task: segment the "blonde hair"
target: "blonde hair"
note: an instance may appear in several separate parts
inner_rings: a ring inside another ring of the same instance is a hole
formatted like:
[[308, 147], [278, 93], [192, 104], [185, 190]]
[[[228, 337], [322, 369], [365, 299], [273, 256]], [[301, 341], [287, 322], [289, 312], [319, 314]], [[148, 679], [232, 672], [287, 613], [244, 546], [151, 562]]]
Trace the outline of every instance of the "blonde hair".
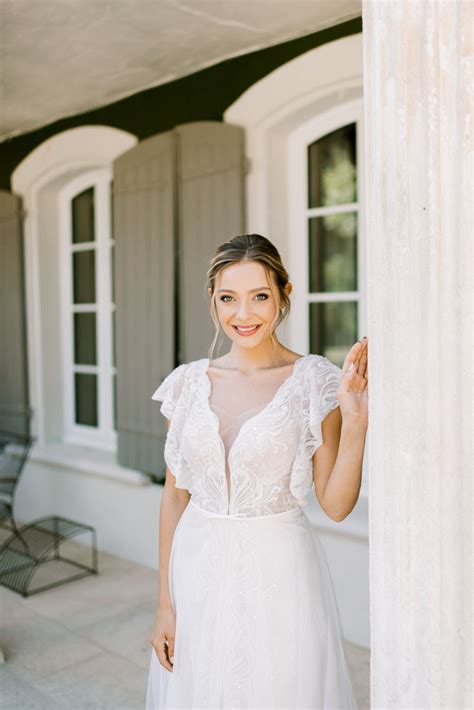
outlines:
[[[291, 304], [285, 288], [289, 280], [289, 276], [282, 262], [279, 252], [272, 242], [262, 235], [256, 234], [246, 234], [236, 236], [218, 246], [211, 260], [207, 275], [206, 292], [208, 296], [210, 313], [216, 329], [213, 341], [208, 352], [211, 361], [213, 354], [221, 329], [216, 307], [215, 289], [217, 282], [225, 268], [231, 265], [245, 261], [255, 261], [261, 264], [265, 270], [271, 289], [275, 284], [282, 304], [279, 309], [273, 324], [271, 335], [272, 342], [275, 346], [273, 334], [278, 325], [289, 316]], [[211, 294], [207, 293], [210, 288]]]

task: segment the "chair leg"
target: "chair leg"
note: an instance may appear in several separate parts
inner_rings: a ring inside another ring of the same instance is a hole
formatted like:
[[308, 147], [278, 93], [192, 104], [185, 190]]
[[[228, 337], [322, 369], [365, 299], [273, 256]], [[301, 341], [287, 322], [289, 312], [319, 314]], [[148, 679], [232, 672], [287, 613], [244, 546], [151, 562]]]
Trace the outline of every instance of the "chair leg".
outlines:
[[12, 530], [15, 533], [16, 537], [20, 539], [24, 547], [26, 552], [29, 556], [33, 557], [33, 556], [28, 546], [28, 544], [21, 534], [21, 532], [17, 526], [15, 519], [11, 515], [10, 520], [12, 528], [7, 528], [7, 526], [3, 525], [4, 528]]

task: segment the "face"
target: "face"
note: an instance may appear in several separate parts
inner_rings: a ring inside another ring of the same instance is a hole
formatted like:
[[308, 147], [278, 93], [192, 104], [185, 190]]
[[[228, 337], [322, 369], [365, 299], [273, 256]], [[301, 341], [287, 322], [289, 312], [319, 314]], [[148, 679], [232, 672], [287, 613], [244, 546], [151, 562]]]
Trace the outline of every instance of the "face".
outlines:
[[215, 295], [217, 312], [221, 326], [230, 339], [237, 345], [245, 347], [255, 347], [271, 335], [273, 322], [276, 318], [280, 303], [277, 287], [273, 282], [269, 283], [264, 267], [259, 262], [251, 261], [245, 261], [226, 267], [217, 281]]

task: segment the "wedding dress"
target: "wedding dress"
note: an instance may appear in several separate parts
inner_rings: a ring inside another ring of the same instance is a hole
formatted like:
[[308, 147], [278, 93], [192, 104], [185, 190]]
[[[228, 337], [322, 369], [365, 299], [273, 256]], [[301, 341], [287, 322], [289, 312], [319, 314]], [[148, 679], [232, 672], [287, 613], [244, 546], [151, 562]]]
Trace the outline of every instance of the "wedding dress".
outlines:
[[298, 709], [357, 709], [342, 645], [342, 626], [330, 572], [321, 541], [302, 508], [313, 485], [312, 455], [322, 443], [321, 421], [339, 403], [336, 396], [342, 370], [322, 355], [309, 354], [284, 367], [261, 369], [249, 376], [211, 366], [207, 357], [177, 366], [162, 382], [151, 398], [162, 401], [160, 411], [171, 421], [164, 448], [165, 462], [175, 478], [175, 487], [187, 489], [192, 496], [177, 524], [171, 546], [169, 564], [169, 589], [176, 620], [173, 672], [163, 668], [152, 648], [147, 687], [146, 710], [199, 708]]

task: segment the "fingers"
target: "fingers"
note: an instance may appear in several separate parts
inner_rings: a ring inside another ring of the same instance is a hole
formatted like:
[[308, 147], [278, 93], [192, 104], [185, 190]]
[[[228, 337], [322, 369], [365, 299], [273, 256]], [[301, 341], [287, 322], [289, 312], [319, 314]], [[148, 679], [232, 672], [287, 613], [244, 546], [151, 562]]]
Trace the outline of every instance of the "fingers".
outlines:
[[169, 640], [168, 645], [168, 657], [171, 663], [173, 664], [174, 658], [174, 638], [173, 638]]
[[352, 363], [354, 364], [354, 368], [350, 370], [349, 374], [354, 380], [356, 377], [356, 373], [360, 373], [361, 362], [363, 357], [367, 358], [367, 353], [368, 341], [365, 336], [363, 339], [359, 340], [352, 346], [345, 359], [342, 369], [343, 375], [348, 371]]
[[367, 386], [367, 381], [365, 376], [368, 357], [368, 341], [365, 337], [359, 341], [362, 346], [358, 349], [357, 356], [356, 372], [353, 379], [354, 387], [354, 391], [358, 392], [360, 395]]
[[358, 345], [355, 356], [354, 361], [356, 371], [360, 374], [364, 374], [360, 371], [363, 364], [363, 359], [367, 357], [367, 353], [368, 341], [366, 337], [365, 337], [357, 341], [356, 345]]
[[364, 338], [360, 339], [357, 343], [359, 347], [356, 354], [356, 368], [360, 374], [360, 367], [364, 357], [367, 353], [368, 340], [365, 335]]
[[342, 370], [343, 376], [348, 370], [353, 362], [356, 369], [356, 364], [355, 360], [357, 353], [360, 348], [360, 342], [358, 341], [352, 346], [350, 350], [346, 356], [343, 365]]
[[361, 349], [358, 371], [359, 374], [364, 377], [367, 377], [368, 373], [368, 348], [367, 341], [365, 341], [365, 345], [363, 349]]
[[[151, 639], [151, 643], [154, 649], [160, 663], [164, 668], [171, 672], [173, 671], [173, 666], [171, 661], [170, 663], [170, 656], [174, 656], [174, 638], [172, 638], [170, 642], [166, 640], [165, 635], [157, 641], [153, 638]], [[169, 652], [169, 648], [167, 644], [172, 643], [173, 652]]]

